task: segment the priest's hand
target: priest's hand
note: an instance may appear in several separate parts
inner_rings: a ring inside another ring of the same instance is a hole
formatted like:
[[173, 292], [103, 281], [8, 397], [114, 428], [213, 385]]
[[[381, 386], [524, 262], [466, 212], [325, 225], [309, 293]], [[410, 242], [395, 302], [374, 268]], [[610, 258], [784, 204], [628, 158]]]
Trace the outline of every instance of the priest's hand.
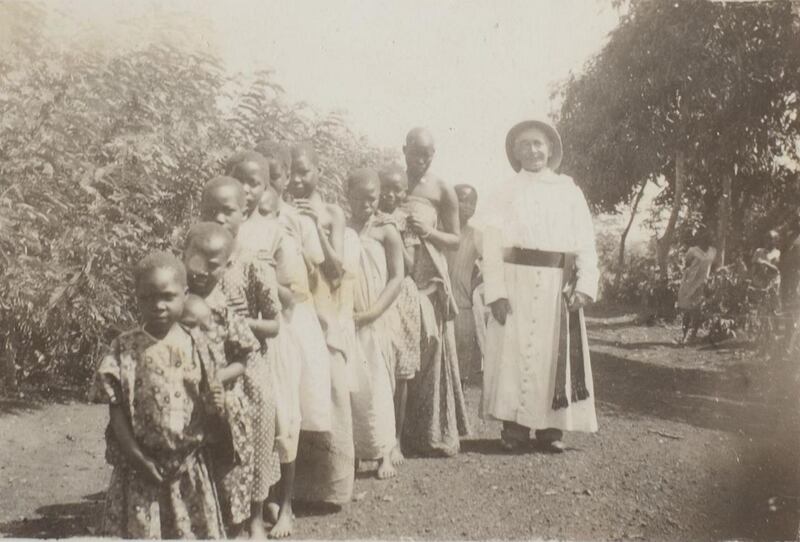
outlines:
[[569, 298], [568, 306], [568, 310], [571, 312], [576, 311], [589, 305], [592, 301], [591, 297], [584, 293], [579, 291], [575, 291]]
[[489, 304], [493, 317], [502, 325], [504, 325], [508, 314], [512, 313], [511, 306], [508, 299], [504, 298], [500, 298]]

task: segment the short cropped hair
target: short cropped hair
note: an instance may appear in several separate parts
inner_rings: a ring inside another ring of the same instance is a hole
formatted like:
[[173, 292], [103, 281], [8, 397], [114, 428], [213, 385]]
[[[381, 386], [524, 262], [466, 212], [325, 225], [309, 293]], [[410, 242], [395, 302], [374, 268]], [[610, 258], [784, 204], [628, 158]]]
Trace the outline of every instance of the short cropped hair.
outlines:
[[265, 174], [265, 182], [269, 182], [270, 168], [269, 160], [260, 153], [255, 151], [244, 151], [236, 154], [229, 160], [227, 174], [234, 178], [239, 179], [241, 166], [246, 163], [256, 163]]
[[395, 162], [392, 163], [384, 164], [379, 170], [379, 175], [382, 181], [392, 177], [398, 175], [408, 183], [407, 174], [405, 168], [399, 164]]
[[204, 250], [209, 245], [211, 240], [220, 239], [224, 241], [229, 254], [233, 247], [234, 239], [228, 230], [219, 224], [212, 222], [200, 222], [192, 225], [187, 234], [184, 251], [188, 251], [194, 249]]
[[293, 160], [299, 157], [304, 155], [308, 157], [316, 167], [319, 165], [319, 160], [318, 155], [313, 145], [309, 142], [303, 142], [297, 144], [292, 147], [291, 152], [291, 159]]
[[269, 160], [275, 161], [283, 167], [284, 172], [288, 172], [290, 170], [292, 157], [291, 151], [288, 145], [282, 143], [263, 140], [259, 142], [255, 147], [254, 151], [259, 153], [264, 157]]
[[348, 173], [346, 181], [346, 191], [349, 192], [357, 186], [367, 183], [374, 183], [380, 190], [380, 178], [378, 172], [372, 168], [358, 168]]
[[477, 190], [471, 185], [467, 184], [458, 184], [453, 187], [457, 194], [460, 192], [466, 192], [470, 194], [470, 198], [476, 202], [477, 202], [478, 196]]
[[246, 202], [246, 196], [243, 185], [235, 178], [228, 176], [217, 176], [208, 181], [203, 188], [201, 200], [201, 206], [205, 207], [207, 204], [212, 193], [219, 188], [229, 186], [235, 188], [237, 191], [238, 197], [237, 199], [241, 206], [244, 206]]
[[186, 286], [187, 282], [187, 274], [186, 269], [182, 261], [172, 253], [164, 251], [154, 251], [147, 255], [138, 262], [134, 269], [134, 281], [137, 288], [141, 280], [148, 274], [160, 269], [167, 269], [172, 270], [182, 286]]

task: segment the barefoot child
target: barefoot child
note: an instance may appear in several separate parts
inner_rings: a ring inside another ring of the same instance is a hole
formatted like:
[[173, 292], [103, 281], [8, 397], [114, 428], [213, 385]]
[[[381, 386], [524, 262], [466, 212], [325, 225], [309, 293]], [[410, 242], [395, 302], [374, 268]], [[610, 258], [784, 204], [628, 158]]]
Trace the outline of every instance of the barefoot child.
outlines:
[[200, 401], [205, 373], [197, 344], [191, 334], [178, 324], [183, 310], [187, 283], [186, 271], [181, 261], [169, 253], [157, 252], [149, 255], [138, 264], [135, 271], [136, 294], [142, 318], [142, 327], [120, 335], [112, 344], [109, 353], [100, 363], [96, 376], [95, 399], [110, 404], [110, 424], [106, 435], [108, 447], [106, 457], [114, 468], [106, 497], [102, 526], [103, 536], [130, 538], [224, 538], [222, 518], [203, 450], [208, 415]]
[[411, 275], [414, 265], [414, 251], [420, 240], [407, 228], [408, 215], [402, 208], [407, 196], [408, 182], [404, 169], [398, 165], [389, 165], [380, 171], [381, 187], [381, 195], [379, 209], [384, 215], [383, 219], [394, 224], [398, 228], [403, 241], [404, 275], [398, 297], [389, 310], [391, 320], [390, 331], [393, 338], [395, 391], [394, 399], [397, 442], [392, 459], [394, 465], [401, 464], [404, 460], [400, 443], [404, 425], [408, 385], [408, 381], [414, 377], [420, 366], [421, 352], [421, 319], [419, 293]]
[[184, 260], [188, 273], [189, 290], [203, 300], [211, 312], [211, 332], [206, 332], [210, 353], [217, 364], [216, 371], [217, 378], [225, 388], [225, 411], [232, 433], [234, 450], [237, 460], [231, 469], [215, 473], [226, 523], [232, 532], [241, 531], [242, 525], [251, 515], [250, 493], [253, 482], [254, 456], [252, 405], [245, 388], [244, 374], [249, 363], [258, 349], [258, 342], [245, 321], [230, 308], [228, 300], [219, 284], [225, 272], [233, 246], [233, 238], [225, 228], [215, 223], [206, 222], [196, 224], [188, 231], [184, 255]]
[[[277, 287], [274, 270], [270, 265], [271, 257], [265, 252], [251, 252], [242, 250], [241, 245], [235, 241], [234, 248], [219, 285], [227, 298], [230, 308], [246, 322], [260, 343], [259, 352], [251, 358], [244, 376], [244, 388], [251, 406], [253, 455], [253, 478], [249, 496], [251, 504], [249, 532], [255, 538], [265, 538], [266, 534], [263, 523], [264, 504], [269, 494], [269, 488], [280, 479], [280, 466], [275, 446], [276, 409], [271, 370], [266, 354], [268, 340], [278, 335], [280, 303], [277, 297]], [[228, 230], [237, 242], [242, 217], [246, 211], [253, 212], [264, 190], [251, 186], [248, 191], [236, 179], [229, 177], [217, 177], [205, 185], [203, 193], [201, 211], [204, 219], [215, 220]], [[238, 212], [232, 210], [238, 204]]]
[[458, 308], [454, 321], [454, 327], [461, 380], [463, 385], [479, 376], [481, 368], [481, 357], [478, 342], [475, 318], [473, 312], [473, 291], [476, 263], [480, 255], [480, 244], [479, 231], [469, 222], [475, 212], [477, 201], [477, 193], [471, 185], [459, 184], [454, 187], [459, 203], [460, 239], [458, 249], [447, 253], [448, 265], [453, 292]]
[[289, 180], [291, 159], [290, 150], [284, 145], [272, 143], [260, 143], [256, 149], [269, 161], [269, 183], [277, 197], [269, 202], [271, 196], [267, 193], [267, 203], [262, 197], [262, 206], [274, 214], [281, 229], [281, 248], [276, 264], [278, 281], [288, 299], [282, 298], [285, 325], [281, 333], [287, 332], [295, 338], [299, 356], [289, 353], [277, 357], [278, 369], [277, 384], [281, 387], [280, 420], [286, 420], [285, 429], [278, 438], [282, 472], [279, 488], [271, 498], [270, 510], [276, 522], [269, 535], [274, 539], [292, 535], [294, 517], [292, 507], [296, 475], [296, 462], [301, 428], [310, 432], [329, 432], [331, 425], [330, 358], [322, 328], [316, 314], [311, 293], [310, 276], [315, 276], [317, 267], [325, 259], [317, 232], [309, 217], [302, 216], [290, 205], [282, 199]]
[[394, 368], [392, 339], [389, 326], [391, 320], [389, 310], [399, 293], [404, 274], [402, 240], [398, 231], [391, 223], [378, 223], [376, 214], [380, 195], [380, 177], [373, 169], [357, 169], [348, 176], [346, 189], [351, 211], [350, 228], [357, 233], [361, 242], [360, 269], [355, 298], [355, 322], [358, 338], [366, 359], [366, 366], [361, 369], [358, 390], [352, 394], [354, 436], [356, 458], [362, 460], [379, 460], [378, 479], [394, 478], [396, 471], [391, 457], [397, 443], [393, 399]]

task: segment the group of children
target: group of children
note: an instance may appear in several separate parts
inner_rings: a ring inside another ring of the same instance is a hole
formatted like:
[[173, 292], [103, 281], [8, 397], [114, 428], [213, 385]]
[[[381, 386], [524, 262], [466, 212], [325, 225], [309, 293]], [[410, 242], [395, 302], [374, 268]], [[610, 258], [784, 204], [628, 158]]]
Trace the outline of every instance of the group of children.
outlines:
[[[103, 520], [103, 535], [131, 538], [218, 538], [248, 534], [254, 538], [290, 536], [293, 528], [292, 499], [342, 504], [352, 499], [356, 461], [376, 461], [378, 479], [394, 477], [404, 458], [399, 443], [415, 430], [405, 426], [405, 413], [421, 412], [413, 403], [422, 401], [408, 388], [429, 345], [428, 332], [437, 325], [423, 301], [425, 294], [412, 272], [425, 242], [414, 227], [419, 215], [408, 212], [408, 182], [404, 168], [358, 169], [348, 175], [345, 188], [350, 212], [323, 200], [318, 190], [319, 164], [312, 146], [265, 143], [231, 158], [225, 174], [204, 184], [198, 220], [187, 233], [182, 257], [165, 252], [150, 253], [135, 268], [135, 285], [142, 326], [119, 336], [97, 368], [95, 398], [110, 405], [106, 458], [113, 467]], [[469, 268], [453, 278], [454, 295], [466, 319], [455, 325], [459, 350], [476, 338], [475, 322], [470, 323], [476, 252], [473, 238], [470, 245], [452, 254], [454, 269]], [[475, 208], [475, 190], [465, 185], [457, 189], [462, 209], [462, 228]], [[469, 358], [462, 379], [480, 371], [480, 359]]]

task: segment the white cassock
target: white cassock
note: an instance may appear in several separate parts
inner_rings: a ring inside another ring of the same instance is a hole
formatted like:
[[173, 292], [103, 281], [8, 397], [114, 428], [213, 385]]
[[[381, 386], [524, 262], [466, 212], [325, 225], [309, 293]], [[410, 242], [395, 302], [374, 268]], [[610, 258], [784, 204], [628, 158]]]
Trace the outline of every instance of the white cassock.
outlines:
[[595, 299], [597, 291], [598, 274], [594, 235], [591, 215], [583, 194], [570, 177], [546, 169], [535, 173], [522, 170], [501, 185], [490, 204], [484, 234], [484, 267], [485, 303], [489, 304], [500, 298], [508, 298], [512, 310], [503, 326], [490, 316], [487, 329], [481, 416], [485, 419], [511, 421], [532, 429], [555, 428], [570, 431], [595, 432], [597, 427], [589, 352], [584, 327], [580, 336], [585, 382], [588, 398], [577, 400], [569, 394], [573, 378], [570, 363], [566, 363], [566, 387], [569, 404], [566, 408], [553, 409], [564, 286], [564, 269], [507, 263], [503, 252], [511, 247], [574, 254], [576, 272], [575, 289]]

